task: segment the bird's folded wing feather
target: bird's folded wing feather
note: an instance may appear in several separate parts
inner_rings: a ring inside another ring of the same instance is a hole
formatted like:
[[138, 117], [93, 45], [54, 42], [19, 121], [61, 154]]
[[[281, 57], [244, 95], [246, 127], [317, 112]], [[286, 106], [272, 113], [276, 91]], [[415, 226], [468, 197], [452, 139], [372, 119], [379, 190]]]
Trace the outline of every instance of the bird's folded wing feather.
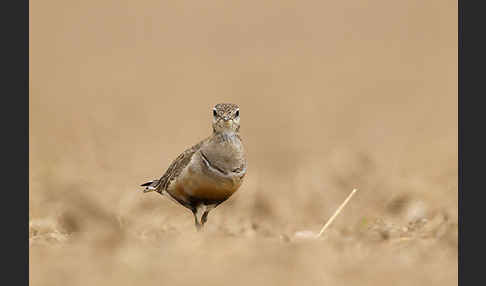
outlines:
[[171, 164], [159, 181], [159, 185], [157, 187], [157, 191], [160, 192], [167, 189], [171, 181], [177, 177], [187, 165], [190, 161], [192, 157], [201, 147], [209, 138], [206, 138], [197, 144], [186, 150], [177, 157]]

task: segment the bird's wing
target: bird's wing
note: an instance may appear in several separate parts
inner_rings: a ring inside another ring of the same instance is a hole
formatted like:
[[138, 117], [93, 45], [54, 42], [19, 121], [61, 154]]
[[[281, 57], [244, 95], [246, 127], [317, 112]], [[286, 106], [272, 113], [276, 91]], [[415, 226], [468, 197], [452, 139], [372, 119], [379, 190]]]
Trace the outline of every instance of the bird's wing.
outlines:
[[160, 179], [156, 187], [156, 191], [160, 193], [164, 190], [168, 190], [167, 189], [169, 185], [172, 180], [178, 177], [178, 176], [187, 165], [190, 161], [192, 157], [201, 147], [209, 138], [206, 138], [195, 145], [186, 150], [182, 153], [173, 161], [164, 174]]

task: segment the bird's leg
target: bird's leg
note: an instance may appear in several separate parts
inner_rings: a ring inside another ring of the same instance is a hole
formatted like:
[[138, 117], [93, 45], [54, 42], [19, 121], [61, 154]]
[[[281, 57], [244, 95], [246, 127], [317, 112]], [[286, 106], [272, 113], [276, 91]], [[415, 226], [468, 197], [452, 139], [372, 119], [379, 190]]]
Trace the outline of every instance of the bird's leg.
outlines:
[[208, 205], [205, 205], [205, 207], [203, 215], [201, 218], [201, 222], [203, 225], [207, 222], [207, 218], [210, 211], [215, 208], [218, 204], [212, 204]]
[[207, 218], [209, 211], [210, 210], [206, 210], [202, 216], [201, 219], [202, 226], [203, 225], [207, 222]]
[[195, 225], [196, 229], [198, 232], [202, 230], [202, 227], [203, 225], [199, 223], [197, 218], [195, 214], [194, 217], [195, 215]]
[[[201, 231], [204, 223], [207, 220], [204, 218], [206, 211], [206, 207], [202, 204], [198, 206], [193, 210], [193, 212], [195, 220], [195, 224], [197, 231]], [[207, 217], [207, 214], [206, 215]]]

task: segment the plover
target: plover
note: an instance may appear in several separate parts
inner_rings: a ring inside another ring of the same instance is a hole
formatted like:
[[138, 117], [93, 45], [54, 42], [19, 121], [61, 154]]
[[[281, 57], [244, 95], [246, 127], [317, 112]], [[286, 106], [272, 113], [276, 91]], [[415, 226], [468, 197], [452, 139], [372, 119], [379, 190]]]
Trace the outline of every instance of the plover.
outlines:
[[221, 103], [214, 106], [212, 113], [212, 127], [213, 131], [212, 135], [186, 150], [174, 160], [161, 178], [142, 184], [145, 188], [143, 192], [150, 192], [155, 191], [166, 196], [192, 211], [194, 217], [196, 229], [199, 231], [206, 222], [209, 211], [228, 199], [241, 185], [246, 174], [247, 166], [243, 144], [239, 133], [240, 125], [240, 112], [237, 104]]

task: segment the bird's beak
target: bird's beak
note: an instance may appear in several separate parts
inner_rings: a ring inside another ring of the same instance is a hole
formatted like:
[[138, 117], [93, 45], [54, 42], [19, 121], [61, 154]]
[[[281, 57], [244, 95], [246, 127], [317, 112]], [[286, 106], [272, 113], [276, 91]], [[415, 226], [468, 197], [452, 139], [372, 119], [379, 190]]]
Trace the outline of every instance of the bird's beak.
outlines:
[[224, 125], [227, 127], [231, 127], [233, 123], [233, 120], [231, 119], [227, 120], [224, 120]]

